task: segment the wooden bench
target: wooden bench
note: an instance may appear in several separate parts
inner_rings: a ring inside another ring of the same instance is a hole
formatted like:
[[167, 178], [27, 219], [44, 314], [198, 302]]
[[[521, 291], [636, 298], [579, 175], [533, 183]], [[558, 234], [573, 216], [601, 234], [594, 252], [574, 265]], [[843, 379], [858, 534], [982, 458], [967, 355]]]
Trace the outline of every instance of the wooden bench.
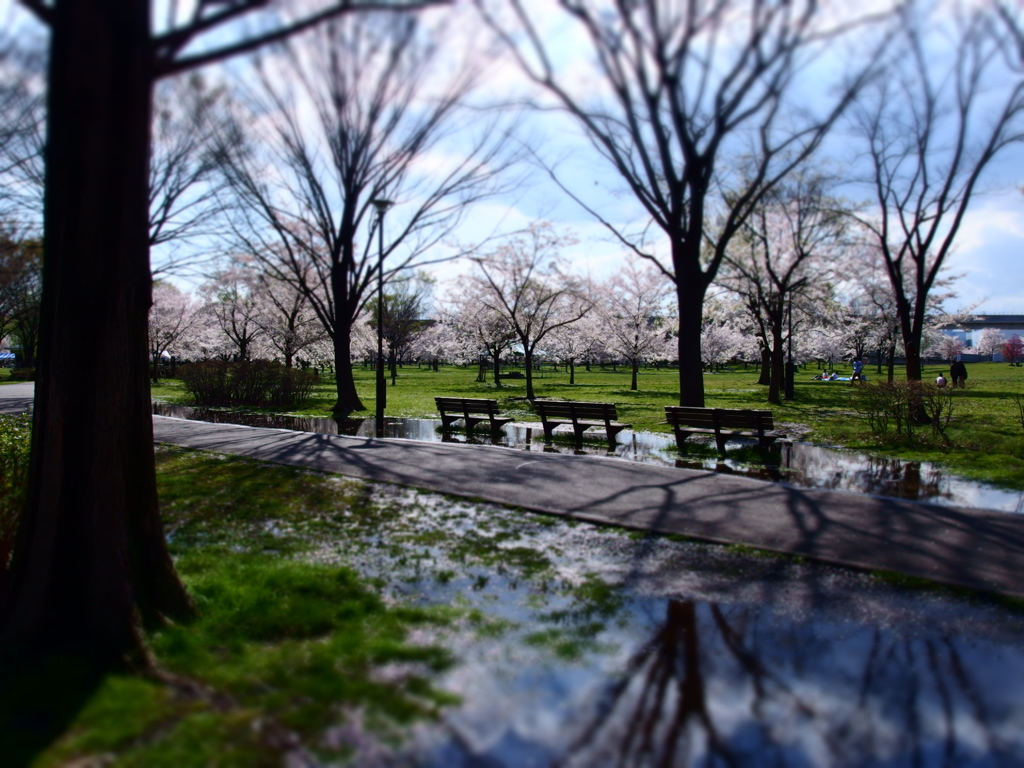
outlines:
[[442, 429], [447, 430], [457, 419], [463, 419], [467, 432], [472, 431], [475, 426], [482, 422], [489, 422], [492, 431], [496, 430], [505, 424], [511, 422], [513, 418], [500, 416], [497, 400], [478, 398], [467, 398], [435, 397], [436, 406], [441, 416], [442, 424]]
[[776, 439], [787, 437], [784, 433], [774, 431], [773, 416], [769, 410], [753, 410], [674, 406], [665, 406], [666, 423], [672, 425], [678, 448], [682, 450], [684, 442], [690, 434], [705, 434], [714, 435], [718, 451], [724, 454], [726, 438], [731, 437], [753, 438], [758, 440], [759, 447], [766, 451]]
[[539, 399], [533, 402], [537, 412], [541, 418], [546, 440], [551, 441], [554, 428], [563, 425], [571, 425], [577, 442], [581, 441], [584, 431], [592, 427], [604, 429], [609, 442], [613, 444], [616, 433], [632, 425], [618, 422], [615, 404], [608, 403], [581, 402]]

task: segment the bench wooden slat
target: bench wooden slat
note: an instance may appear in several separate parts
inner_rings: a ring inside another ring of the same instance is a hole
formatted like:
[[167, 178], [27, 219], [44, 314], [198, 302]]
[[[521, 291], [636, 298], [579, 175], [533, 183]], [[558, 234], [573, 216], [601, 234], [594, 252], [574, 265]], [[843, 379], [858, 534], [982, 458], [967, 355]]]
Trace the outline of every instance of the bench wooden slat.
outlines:
[[551, 440], [553, 431], [557, 426], [571, 425], [577, 442], [581, 440], [584, 432], [590, 428], [603, 428], [610, 443], [614, 442], [615, 435], [620, 431], [633, 425], [618, 422], [615, 405], [611, 403], [599, 403], [552, 400], [535, 400], [534, 405], [541, 419], [546, 440]]
[[489, 422], [492, 430], [498, 429], [505, 424], [514, 420], [510, 417], [503, 417], [499, 415], [499, 406], [496, 400], [481, 398], [456, 398], [435, 396], [435, 404], [441, 416], [443, 429], [448, 429], [456, 420], [463, 419], [467, 431], [471, 431], [478, 423]]
[[691, 434], [714, 434], [718, 451], [724, 454], [726, 437], [743, 437], [757, 439], [760, 448], [766, 450], [776, 440], [787, 435], [774, 431], [773, 415], [769, 410], [705, 408], [681, 406], [665, 406], [666, 420], [673, 428], [678, 447], [682, 449], [684, 441]]

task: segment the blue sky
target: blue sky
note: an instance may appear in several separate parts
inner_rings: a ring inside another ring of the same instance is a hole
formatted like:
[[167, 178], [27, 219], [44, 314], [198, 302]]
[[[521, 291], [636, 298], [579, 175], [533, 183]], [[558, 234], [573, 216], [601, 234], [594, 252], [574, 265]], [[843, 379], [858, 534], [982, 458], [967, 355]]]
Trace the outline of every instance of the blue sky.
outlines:
[[[1020, 148], [1004, 154], [988, 174], [985, 193], [975, 198], [959, 233], [955, 254], [947, 261], [950, 273], [964, 275], [954, 284], [958, 296], [949, 308], [976, 306], [975, 313], [1024, 313], [1024, 198], [1018, 187], [1024, 186], [1024, 153]], [[542, 217], [576, 233], [580, 242], [565, 254], [579, 271], [603, 277], [615, 269], [626, 253], [599, 223], [551, 182], [539, 167], [526, 172], [527, 182], [514, 193], [479, 205], [470, 214], [456, 236], [464, 243], [493, 234], [495, 228], [514, 229]], [[611, 220], [643, 226], [643, 217], [616, 174], [594, 152], [573, 122], [564, 116], [549, 113], [529, 119], [530, 145], [557, 167], [561, 181]], [[600, 87], [600, 82], [591, 78], [589, 65], [582, 57], [572, 27], [552, 11], [553, 2], [533, 0], [542, 30], [558, 37], [559, 65], [587, 87]], [[528, 94], [529, 88], [515, 66], [508, 60], [491, 61], [487, 77], [488, 95]], [[0, 24], [17, 24], [25, 15], [9, 0], [0, 0]], [[466, 270], [466, 264], [452, 263], [433, 268], [440, 279], [448, 279]], [[467, 3], [461, 3], [452, 14], [460, 25], [469, 23], [471, 13]], [[814, 73], [830, 71], [827, 63], [819, 62], [801, 86], [814, 91]], [[874, 0], [857, 7], [883, 6], [883, 0]], [[389, 217], [401, 217], [401, 200]], [[841, 138], [832, 142], [833, 148], [843, 145]], [[859, 192], [852, 188], [848, 195], [854, 198]], [[835, 161], [846, 162], [847, 158], [836, 156]]]

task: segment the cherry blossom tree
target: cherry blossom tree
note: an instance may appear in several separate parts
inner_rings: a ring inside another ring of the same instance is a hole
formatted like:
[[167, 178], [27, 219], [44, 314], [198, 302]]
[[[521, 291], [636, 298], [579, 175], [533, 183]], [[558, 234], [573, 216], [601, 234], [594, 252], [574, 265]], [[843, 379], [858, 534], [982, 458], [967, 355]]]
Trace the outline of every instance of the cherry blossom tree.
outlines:
[[472, 350], [472, 357], [480, 362], [480, 366], [477, 381], [482, 382], [486, 381], [485, 359], [490, 359], [493, 373], [493, 380], [496, 387], [501, 387], [500, 370], [502, 356], [509, 351], [516, 338], [515, 332], [505, 317], [500, 313], [482, 303], [474, 291], [462, 289], [448, 293], [441, 316], [463, 338], [468, 339], [467, 347]]
[[672, 284], [659, 270], [635, 256], [630, 256], [620, 271], [611, 278], [600, 293], [598, 307], [605, 347], [610, 353], [626, 360], [631, 366], [631, 390], [637, 390], [639, 365], [652, 357], [662, 357], [666, 355], [667, 321], [671, 313]]
[[1000, 351], [1004, 359], [1012, 365], [1015, 364], [1018, 358], [1024, 357], [1024, 344], [1019, 335], [1014, 334], [1005, 341], [1000, 347]]
[[593, 304], [583, 293], [581, 281], [566, 272], [564, 262], [560, 255], [561, 249], [576, 242], [574, 237], [557, 231], [550, 223], [542, 222], [530, 226], [526, 231], [506, 238], [504, 243], [484, 256], [473, 258], [477, 271], [467, 279], [467, 291], [472, 301], [502, 320], [511, 330], [523, 350], [526, 380], [526, 397], [531, 400], [535, 397], [532, 378], [534, 359], [539, 344], [554, 330], [571, 324], [586, 316]]
[[230, 356], [238, 360], [246, 360], [252, 357], [256, 343], [265, 335], [262, 319], [265, 308], [260, 279], [252, 260], [239, 255], [224, 269], [214, 274], [201, 289], [203, 295], [223, 337], [229, 342]]
[[188, 293], [182, 291], [172, 284], [164, 281], [157, 281], [153, 287], [153, 304], [149, 311], [148, 338], [149, 351], [152, 361], [152, 377], [154, 381], [158, 379], [160, 358], [163, 353], [179, 355], [188, 348], [189, 336], [198, 330], [202, 321], [203, 306]]
[[713, 320], [705, 323], [701, 336], [701, 361], [711, 372], [732, 360], [749, 346], [749, 338], [733, 325]]
[[963, 339], [940, 332], [929, 347], [927, 353], [931, 356], [937, 356], [949, 361], [955, 360], [957, 356], [963, 353], [965, 346]]
[[[311, 306], [306, 295], [289, 284], [261, 275], [259, 294], [263, 307], [256, 317], [267, 343], [280, 357], [286, 367], [292, 367], [297, 357], [318, 343], [328, 339], [323, 327]], [[327, 357], [333, 361], [333, 353]]]
[[780, 404], [785, 371], [784, 363], [794, 304], [811, 306], [829, 296], [834, 266], [844, 248], [849, 223], [842, 211], [842, 203], [829, 193], [834, 181], [822, 175], [797, 172], [764, 195], [743, 224], [726, 255], [716, 282], [741, 296], [758, 329], [770, 361], [768, 403]]
[[978, 354], [991, 356], [989, 358], [994, 358], [995, 353], [999, 352], [1005, 340], [1003, 333], [999, 329], [990, 327], [982, 330], [975, 348]]
[[590, 358], [600, 351], [605, 350], [604, 325], [601, 318], [595, 314], [589, 314], [574, 323], [557, 328], [553, 331], [547, 344], [548, 351], [559, 361], [566, 365], [570, 376], [569, 385], [575, 385], [575, 371], [577, 363]]
[[435, 322], [424, 329], [417, 337], [412, 348], [412, 354], [429, 363], [434, 371], [438, 371], [441, 363], [450, 363], [464, 365], [479, 360], [479, 344], [475, 343], [470, 335], [453, 323], [450, 318], [443, 316]]

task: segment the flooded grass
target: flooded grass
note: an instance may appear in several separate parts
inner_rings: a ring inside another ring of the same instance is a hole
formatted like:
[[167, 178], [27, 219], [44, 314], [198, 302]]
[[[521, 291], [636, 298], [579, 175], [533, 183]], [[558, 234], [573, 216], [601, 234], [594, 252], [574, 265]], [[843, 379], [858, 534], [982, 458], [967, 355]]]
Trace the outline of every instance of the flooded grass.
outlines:
[[38, 766], [96, 762], [111, 766], [348, 765], [408, 766], [699, 765], [1012, 765], [1024, 762], [1024, 695], [1016, 683], [1024, 674], [1024, 613], [977, 596], [907, 589], [886, 579], [748, 551], [546, 517], [516, 509], [165, 446], [157, 452], [161, 498], [175, 562], [200, 608], [199, 620], [152, 635], [152, 647], [162, 667], [194, 684], [183, 689], [139, 679], [111, 677]]

